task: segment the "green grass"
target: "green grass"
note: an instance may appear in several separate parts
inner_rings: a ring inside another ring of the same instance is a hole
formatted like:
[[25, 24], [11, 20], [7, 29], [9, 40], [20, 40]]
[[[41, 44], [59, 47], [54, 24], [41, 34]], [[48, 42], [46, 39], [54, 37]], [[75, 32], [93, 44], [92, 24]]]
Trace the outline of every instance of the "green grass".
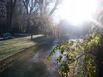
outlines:
[[35, 43], [30, 40], [30, 37], [21, 37], [23, 38], [18, 38], [7, 40], [0, 41], [0, 60], [2, 60], [10, 56], [23, 50], [24, 49], [29, 47], [35, 44]]

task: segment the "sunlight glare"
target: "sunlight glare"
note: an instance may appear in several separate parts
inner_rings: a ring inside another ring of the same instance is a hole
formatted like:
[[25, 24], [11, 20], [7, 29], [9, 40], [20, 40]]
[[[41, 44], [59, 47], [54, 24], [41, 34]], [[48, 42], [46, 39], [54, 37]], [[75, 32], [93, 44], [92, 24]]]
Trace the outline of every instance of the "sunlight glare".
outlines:
[[81, 24], [86, 21], [90, 20], [91, 19], [93, 14], [96, 12], [97, 6], [97, 1], [95, 0], [65, 0], [61, 3], [63, 4], [58, 8], [61, 8], [57, 10], [59, 11], [57, 11], [59, 16], [63, 19], [66, 20], [73, 25], [79, 26]]

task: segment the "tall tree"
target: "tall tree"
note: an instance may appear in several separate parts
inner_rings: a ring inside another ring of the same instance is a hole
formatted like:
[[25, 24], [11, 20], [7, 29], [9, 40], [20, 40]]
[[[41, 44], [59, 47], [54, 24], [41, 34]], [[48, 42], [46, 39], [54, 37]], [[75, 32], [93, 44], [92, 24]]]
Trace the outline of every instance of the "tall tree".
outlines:
[[10, 31], [10, 29], [12, 26], [12, 20], [15, 9], [16, 4], [17, 0], [8, 0], [7, 5], [7, 25], [9, 26], [8, 30], [9, 29], [8, 31]]
[[[39, 16], [39, 22], [36, 21], [36, 23], [38, 23], [37, 25], [40, 25], [37, 28], [41, 25], [42, 27], [41, 28], [44, 28], [44, 26], [46, 26], [46, 23], [49, 23], [45, 21], [48, 20], [49, 16], [53, 14], [53, 12], [56, 10], [56, 8], [59, 2], [59, 0], [23, 0], [23, 3], [26, 10], [26, 14], [27, 14], [27, 32], [32, 31], [30, 28], [31, 26], [30, 22], [31, 22], [31, 18], [33, 16], [33, 14], [37, 14]], [[53, 7], [50, 12], [48, 12], [48, 8], [53, 1], [55, 5]], [[31, 39], [32, 39], [32, 32], [31, 32]], [[37, 24], [34, 24], [34, 26]], [[36, 19], [33, 19], [36, 20]], [[35, 18], [35, 17], [34, 17]]]

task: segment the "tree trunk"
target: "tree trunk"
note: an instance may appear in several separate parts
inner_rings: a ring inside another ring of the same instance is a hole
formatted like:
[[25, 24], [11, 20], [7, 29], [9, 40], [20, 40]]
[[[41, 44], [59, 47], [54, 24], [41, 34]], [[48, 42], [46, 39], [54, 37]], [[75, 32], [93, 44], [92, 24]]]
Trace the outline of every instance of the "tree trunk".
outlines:
[[33, 38], [33, 34], [31, 32], [31, 41]]

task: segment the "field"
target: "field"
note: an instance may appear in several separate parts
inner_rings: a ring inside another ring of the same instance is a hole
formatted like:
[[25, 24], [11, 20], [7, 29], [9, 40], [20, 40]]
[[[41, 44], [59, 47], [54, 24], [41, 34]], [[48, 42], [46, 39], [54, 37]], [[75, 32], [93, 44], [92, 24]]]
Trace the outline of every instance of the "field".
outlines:
[[21, 37], [23, 38], [18, 38], [6, 40], [0, 41], [0, 61], [10, 56], [12, 56], [12, 55], [17, 53], [25, 49], [26, 48], [27, 48], [36, 44], [37, 43], [35, 43], [29, 39], [31, 38], [29, 37]]

